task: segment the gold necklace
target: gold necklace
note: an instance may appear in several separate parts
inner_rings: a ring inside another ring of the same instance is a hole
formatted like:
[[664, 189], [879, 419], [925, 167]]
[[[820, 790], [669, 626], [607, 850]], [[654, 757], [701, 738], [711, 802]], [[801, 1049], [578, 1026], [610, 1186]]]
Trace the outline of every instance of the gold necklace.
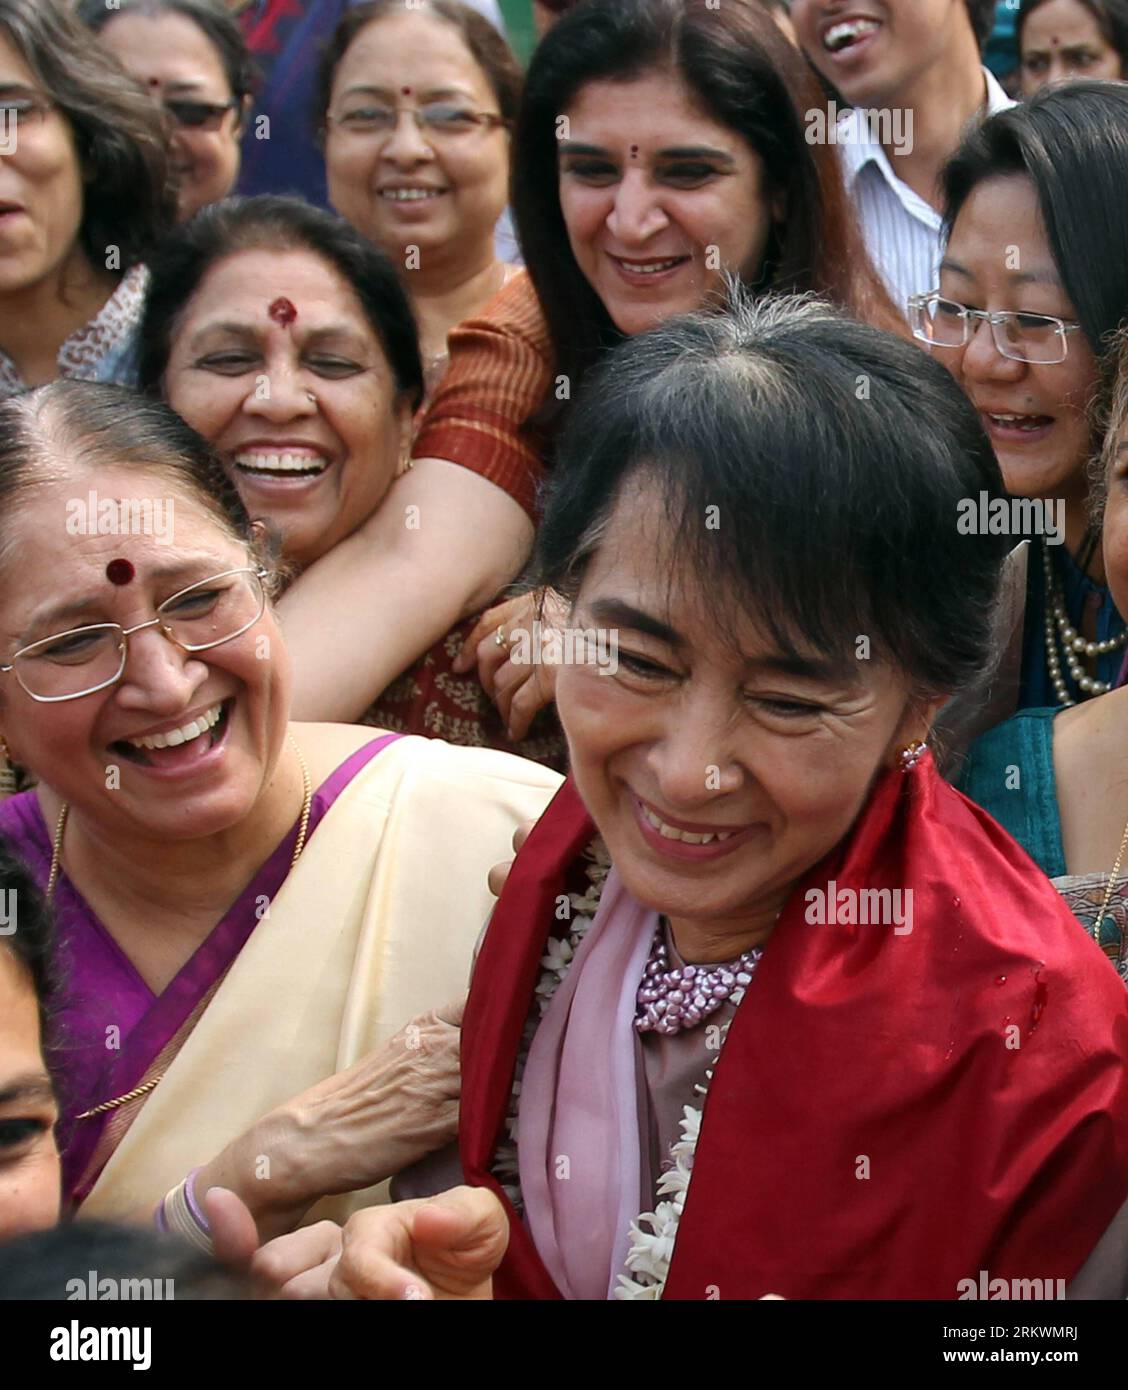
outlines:
[[1126, 823], [1118, 852], [1112, 869], [1110, 873], [1101, 907], [1093, 926], [1091, 930], [1091, 934], [1096, 943], [1100, 946], [1100, 932], [1115, 886], [1119, 874], [1122, 861], [1128, 846], [1128, 823]]
[[[292, 872], [302, 852], [306, 841], [312, 802], [312, 781], [306, 761], [292, 735], [287, 734], [288, 740], [299, 761], [303, 782], [303, 795], [298, 834], [290, 866]], [[76, 1120], [84, 1120], [120, 1107], [154, 1089], [163, 1077], [163, 1073], [130, 1091], [93, 1107], [76, 1116]], [[60, 866], [62, 842], [69, 808], [68, 803], [64, 803], [60, 810], [55, 829], [52, 859], [46, 894], [48, 899], [52, 897]]]

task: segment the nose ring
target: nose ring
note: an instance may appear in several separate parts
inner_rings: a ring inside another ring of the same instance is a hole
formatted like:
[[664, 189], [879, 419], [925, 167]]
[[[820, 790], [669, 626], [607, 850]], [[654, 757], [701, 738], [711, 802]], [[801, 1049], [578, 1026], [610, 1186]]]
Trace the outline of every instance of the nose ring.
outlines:
[[317, 398], [315, 394], [311, 391], [307, 391], [306, 394], [308, 400], [312, 403], [317, 404]]

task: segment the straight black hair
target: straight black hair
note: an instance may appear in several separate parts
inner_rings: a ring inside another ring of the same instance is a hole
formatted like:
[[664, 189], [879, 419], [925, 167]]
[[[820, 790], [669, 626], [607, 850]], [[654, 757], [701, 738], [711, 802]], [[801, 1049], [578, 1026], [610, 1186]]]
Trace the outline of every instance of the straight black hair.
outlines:
[[970, 131], [942, 174], [946, 237], [971, 193], [988, 179], [1017, 174], [1032, 179], [1055, 264], [1089, 344], [1098, 359], [1107, 359], [1111, 339], [1128, 310], [1128, 85], [1086, 80], [1040, 90], [1028, 103], [1000, 111]]
[[587, 0], [555, 23], [535, 50], [527, 77], [514, 143], [512, 203], [525, 261], [548, 322], [559, 373], [568, 376], [573, 396], [580, 390], [584, 373], [622, 336], [572, 253], [559, 196], [558, 155], [562, 118], [580, 91], [591, 82], [630, 82], [653, 72], [671, 72], [683, 82], [704, 111], [739, 136], [763, 161], [766, 195], [779, 194], [784, 204], [783, 219], [771, 234], [762, 265], [747, 270], [756, 290], [816, 291], [865, 318], [891, 326], [901, 321], [871, 267], [843, 183], [836, 149], [807, 139], [809, 112], [823, 105], [812, 72], [759, 0], [726, 0], [719, 8], [710, 0]]
[[848, 671], [861, 656], [889, 660], [906, 672], [913, 690], [931, 694], [953, 693], [983, 669], [992, 655], [991, 618], [1009, 539], [960, 533], [961, 502], [1005, 496], [999, 465], [973, 408], [948, 371], [903, 338], [857, 322], [814, 298], [766, 297], [757, 302], [735, 285], [728, 312], [687, 315], [622, 343], [593, 374], [563, 434], [535, 548], [536, 579], [573, 600], [627, 483], [657, 490], [669, 521], [666, 554], [677, 558], [671, 583], [690, 582], [703, 594], [723, 631], [753, 620], [787, 655], [814, 655]]

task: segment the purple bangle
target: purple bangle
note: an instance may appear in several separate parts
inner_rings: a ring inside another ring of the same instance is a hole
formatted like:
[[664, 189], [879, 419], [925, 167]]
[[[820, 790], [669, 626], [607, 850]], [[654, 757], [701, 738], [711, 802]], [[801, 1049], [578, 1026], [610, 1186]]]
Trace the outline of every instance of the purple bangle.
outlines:
[[198, 1167], [190, 1172], [184, 1183], [184, 1191], [187, 1208], [193, 1219], [204, 1235], [210, 1238], [211, 1233], [209, 1224], [195, 1197], [194, 1190], [195, 1178], [202, 1168]]

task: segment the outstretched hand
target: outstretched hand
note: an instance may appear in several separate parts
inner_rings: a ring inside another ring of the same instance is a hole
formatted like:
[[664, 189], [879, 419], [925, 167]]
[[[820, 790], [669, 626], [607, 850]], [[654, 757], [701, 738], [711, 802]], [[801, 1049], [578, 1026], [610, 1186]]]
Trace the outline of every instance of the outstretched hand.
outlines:
[[353, 1215], [344, 1228], [342, 1253], [330, 1280], [330, 1295], [335, 1298], [447, 1300], [492, 1298], [492, 1276], [508, 1248], [508, 1219], [499, 1201], [489, 1191], [462, 1186], [433, 1197], [365, 1209]]

